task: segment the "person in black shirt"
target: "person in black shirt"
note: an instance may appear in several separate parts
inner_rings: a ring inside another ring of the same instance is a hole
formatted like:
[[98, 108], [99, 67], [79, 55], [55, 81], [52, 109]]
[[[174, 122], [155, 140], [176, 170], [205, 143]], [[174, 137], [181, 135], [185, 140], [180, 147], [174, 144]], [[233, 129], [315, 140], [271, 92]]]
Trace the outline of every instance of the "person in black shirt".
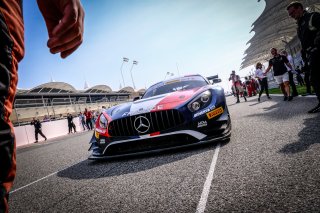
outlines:
[[34, 117], [30, 124], [31, 125], [33, 125], [35, 129], [35, 139], [36, 139], [35, 143], [38, 143], [38, 134], [39, 134], [46, 140], [47, 140], [46, 136], [42, 133], [42, 129], [41, 131], [42, 126], [41, 121], [40, 123], [39, 119], [36, 119]]
[[289, 76], [288, 73], [287, 68], [288, 66], [291, 70], [293, 68], [286, 57], [279, 54], [278, 53], [276, 48], [271, 48], [271, 53], [273, 56], [273, 58], [269, 60], [269, 65], [265, 72], [265, 76], [271, 69], [271, 67], [273, 67], [274, 75], [274, 77], [276, 81], [280, 86], [281, 90], [284, 95], [284, 101], [289, 100], [287, 101], [291, 101], [293, 98], [290, 94]]
[[301, 52], [302, 58], [307, 66], [309, 67], [310, 71], [310, 78], [311, 84], [315, 92], [319, 102], [317, 106], [308, 111], [308, 113], [313, 113], [320, 112], [320, 13], [316, 12], [308, 12], [303, 9], [303, 5], [299, 2], [296, 1], [291, 3], [287, 7], [287, 11], [290, 17], [291, 17], [297, 21], [298, 28], [297, 31], [298, 37], [301, 43], [302, 48]]
[[67, 118], [68, 124], [69, 134], [72, 133], [72, 130], [73, 128], [74, 132], [76, 132], [76, 128], [74, 123], [73, 122], [73, 117], [69, 112]]

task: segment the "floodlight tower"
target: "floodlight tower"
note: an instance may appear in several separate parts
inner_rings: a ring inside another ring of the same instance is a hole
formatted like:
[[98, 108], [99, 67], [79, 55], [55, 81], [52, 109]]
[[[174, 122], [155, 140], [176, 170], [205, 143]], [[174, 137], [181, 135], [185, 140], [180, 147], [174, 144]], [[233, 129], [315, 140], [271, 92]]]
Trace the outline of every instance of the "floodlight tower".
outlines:
[[123, 70], [122, 72], [123, 65], [124, 63], [129, 61], [129, 59], [125, 57], [123, 57], [123, 61], [120, 69], [123, 82], [124, 88], [125, 86], [125, 84], [123, 74]]
[[138, 64], [138, 61], [134, 60], [131, 67], [130, 72], [133, 86], [134, 89], [136, 89], [135, 84], [133, 78], [132, 72], [133, 66]]

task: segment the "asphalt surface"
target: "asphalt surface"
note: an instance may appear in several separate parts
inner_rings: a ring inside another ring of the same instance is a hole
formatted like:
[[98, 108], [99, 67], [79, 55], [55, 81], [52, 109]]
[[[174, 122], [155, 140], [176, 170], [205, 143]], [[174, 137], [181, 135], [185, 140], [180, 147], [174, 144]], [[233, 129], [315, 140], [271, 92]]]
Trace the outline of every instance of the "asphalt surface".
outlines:
[[248, 98], [247, 102], [236, 104], [234, 97], [227, 97], [232, 120], [232, 135], [230, 141], [157, 154], [101, 162], [89, 161], [88, 143], [93, 132], [75, 134], [17, 149], [17, 176], [10, 197], [10, 212], [169, 212], [320, 212], [320, 114], [306, 114], [317, 102], [315, 97], [297, 97], [291, 102], [284, 102], [280, 96], [272, 96], [273, 100], [267, 100], [264, 95], [261, 102], [257, 103], [257, 97]]

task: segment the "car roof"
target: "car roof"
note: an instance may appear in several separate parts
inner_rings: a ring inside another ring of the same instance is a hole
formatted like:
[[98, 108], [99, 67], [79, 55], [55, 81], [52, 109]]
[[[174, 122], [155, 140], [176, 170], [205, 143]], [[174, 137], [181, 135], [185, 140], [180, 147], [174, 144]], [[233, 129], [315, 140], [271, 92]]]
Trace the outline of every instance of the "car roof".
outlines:
[[150, 86], [149, 87], [149, 88], [153, 87], [153, 86], [161, 83], [166, 84], [164, 83], [173, 81], [178, 80], [189, 77], [200, 77], [204, 79], [205, 81], [206, 79], [206, 78], [199, 74], [192, 74], [188, 75], [185, 75], [177, 77], [171, 78], [161, 81], [158, 82]]

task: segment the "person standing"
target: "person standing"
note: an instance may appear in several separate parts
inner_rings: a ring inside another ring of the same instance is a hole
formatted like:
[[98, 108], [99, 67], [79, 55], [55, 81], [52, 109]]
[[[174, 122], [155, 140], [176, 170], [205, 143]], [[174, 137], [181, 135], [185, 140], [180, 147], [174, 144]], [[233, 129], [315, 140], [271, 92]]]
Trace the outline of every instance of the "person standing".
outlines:
[[259, 103], [260, 101], [260, 99], [263, 92], [265, 89], [266, 94], [268, 99], [271, 99], [270, 95], [269, 97], [268, 85], [267, 76], [263, 73], [262, 69], [262, 65], [259, 61], [256, 65], [255, 76], [258, 80], [260, 85], [260, 90], [258, 100]]
[[46, 140], [47, 140], [46, 136], [43, 134], [42, 129], [42, 125], [40, 121], [38, 120], [40, 119], [36, 119], [34, 117], [30, 124], [31, 125], [33, 125], [35, 129], [35, 141], [36, 139], [35, 143], [38, 143], [38, 134], [39, 134]]
[[85, 110], [83, 114], [85, 115], [86, 119], [86, 124], [88, 128], [88, 130], [92, 130], [93, 129], [92, 120], [92, 112], [88, 110], [87, 109], [86, 107]]
[[283, 94], [284, 94], [284, 101], [290, 101], [294, 98], [290, 95], [289, 74], [288, 76], [287, 66], [291, 69], [293, 68], [286, 57], [279, 54], [278, 53], [276, 48], [271, 48], [270, 52], [271, 52], [273, 58], [269, 60], [269, 64], [266, 70], [265, 71], [265, 75], [270, 71], [273, 66], [274, 76], [274, 77], [276, 81], [279, 85]]
[[257, 84], [255, 79], [253, 78], [251, 77], [253, 76], [249, 76], [249, 79], [252, 91], [252, 95], [255, 96], [257, 93]]
[[251, 84], [251, 79], [249, 80], [250, 79], [246, 76], [245, 78], [245, 82], [244, 83], [246, 87], [248, 94], [249, 97], [252, 97], [253, 93], [252, 82]]
[[[12, 111], [13, 103], [18, 81], [18, 63], [24, 58], [24, 30], [22, 4], [22, 0], [1, 0], [0, 3], [0, 91], [0, 174], [0, 212], [8, 212], [8, 202], [9, 192], [12, 187], [16, 172], [16, 145], [13, 126], [9, 118]], [[37, 0], [38, 5], [46, 24], [49, 38], [47, 44], [52, 54], [60, 53], [61, 58], [66, 58], [76, 50], [81, 44], [83, 39], [84, 21], [84, 11], [82, 6], [80, 0]]]
[[308, 12], [303, 9], [303, 5], [299, 2], [295, 1], [290, 3], [287, 7], [287, 11], [290, 17], [296, 20], [298, 25], [297, 32], [302, 48], [301, 54], [305, 64], [309, 67], [310, 71], [310, 81], [318, 100], [318, 104], [313, 108], [308, 111], [308, 113], [315, 113], [320, 112], [320, 13], [316, 12]]
[[289, 78], [289, 82], [291, 89], [291, 93], [293, 94], [290, 94], [294, 97], [298, 96], [298, 94], [294, 80], [293, 72], [295, 72], [293, 64], [294, 64], [294, 62], [292, 56], [289, 54], [288, 54], [286, 50], [282, 50], [281, 53], [281, 55], [286, 56], [292, 68], [290, 70], [290, 68], [286, 66], [288, 71]]
[[[86, 126], [85, 117], [82, 113], [81, 111], [79, 114], [79, 126], [81, 126], [82, 124], [83, 130], [84, 132], [86, 130]], [[87, 128], [88, 130], [88, 127]]]
[[72, 128], [74, 131], [75, 134], [76, 132], [76, 127], [73, 121], [73, 117], [69, 112], [67, 116], [68, 126], [69, 134], [72, 133]]
[[238, 74], [237, 76], [235, 72], [234, 69], [230, 75], [229, 80], [230, 81], [231, 79], [232, 83], [232, 89], [234, 92], [236, 96], [237, 100], [236, 104], [237, 103], [240, 103], [240, 98], [238, 97], [242, 96], [244, 97], [245, 101], [247, 101], [247, 100], [244, 94], [242, 93], [244, 92], [242, 83]]

